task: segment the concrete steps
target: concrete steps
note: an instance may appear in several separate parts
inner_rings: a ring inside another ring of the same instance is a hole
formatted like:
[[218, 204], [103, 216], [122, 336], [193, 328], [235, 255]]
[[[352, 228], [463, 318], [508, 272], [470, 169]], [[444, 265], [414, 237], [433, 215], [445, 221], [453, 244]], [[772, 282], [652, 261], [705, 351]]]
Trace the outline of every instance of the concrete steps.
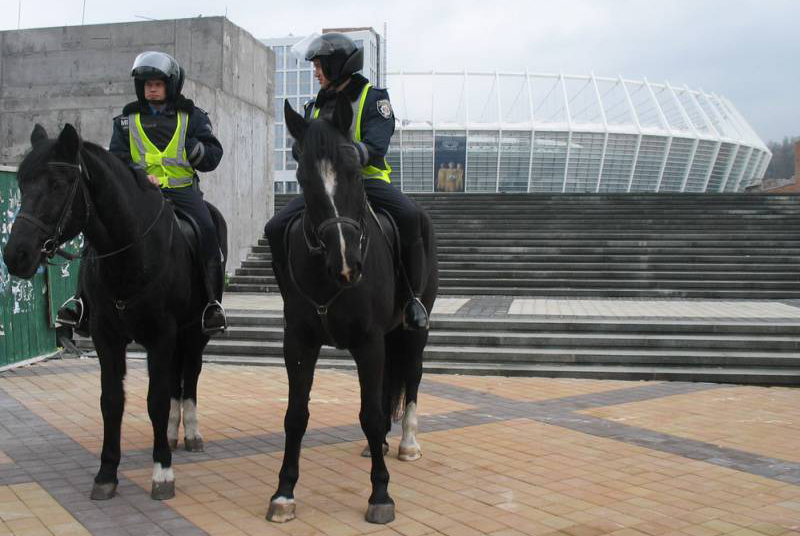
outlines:
[[[469, 318], [438, 315], [433, 318], [429, 342], [425, 352], [425, 368], [427, 372], [598, 378], [683, 380], [785, 385], [800, 385], [800, 321], [704, 321], [576, 318], [518, 319]], [[206, 349], [205, 360], [210, 362], [283, 366], [283, 321], [281, 312], [229, 311], [230, 328], [227, 332], [212, 339]], [[320, 365], [338, 368], [353, 368], [353, 361], [347, 352], [324, 346], [320, 355]], [[143, 357], [142, 349], [132, 344], [129, 350], [131, 357]], [[91, 352], [91, 340], [78, 340], [79, 347]]]
[[[415, 194], [411, 195], [429, 211], [437, 231], [441, 295], [491, 295], [590, 297], [653, 297], [786, 299], [800, 296], [800, 196], [779, 196], [728, 194]], [[229, 291], [258, 292], [273, 291], [277, 288], [269, 266], [270, 252], [265, 238], [254, 245], [248, 259], [231, 279]], [[276, 196], [276, 207], [281, 208], [292, 196]]]

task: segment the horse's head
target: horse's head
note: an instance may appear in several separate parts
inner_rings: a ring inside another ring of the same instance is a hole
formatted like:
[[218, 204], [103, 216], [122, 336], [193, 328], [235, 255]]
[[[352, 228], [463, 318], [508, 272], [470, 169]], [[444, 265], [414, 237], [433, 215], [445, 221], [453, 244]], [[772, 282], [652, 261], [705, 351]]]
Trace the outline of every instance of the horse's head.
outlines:
[[56, 251], [60, 245], [80, 233], [88, 216], [88, 202], [85, 198], [86, 192], [78, 196], [83, 181], [79, 155], [82, 143], [77, 131], [69, 124], [65, 125], [57, 139], [48, 139], [45, 129], [37, 124], [31, 135], [32, 148], [26, 155], [18, 169], [17, 178], [21, 196], [21, 204], [7, 243], [3, 251], [3, 259], [12, 275], [27, 279], [34, 275], [39, 265]]
[[286, 124], [290, 133], [296, 141], [299, 154], [297, 177], [305, 198], [307, 216], [314, 237], [323, 251], [328, 272], [337, 284], [344, 287], [353, 286], [360, 281], [362, 273], [362, 246], [366, 238], [364, 232], [366, 208], [366, 199], [358, 157], [349, 135], [353, 112], [350, 102], [344, 96], [339, 96], [332, 119], [318, 119], [308, 123], [286, 102], [284, 108]]

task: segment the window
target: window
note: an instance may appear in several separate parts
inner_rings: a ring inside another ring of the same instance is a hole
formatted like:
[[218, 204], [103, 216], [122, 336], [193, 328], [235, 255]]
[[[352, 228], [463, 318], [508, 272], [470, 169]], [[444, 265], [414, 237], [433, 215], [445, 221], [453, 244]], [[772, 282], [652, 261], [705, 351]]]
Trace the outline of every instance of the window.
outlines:
[[599, 175], [604, 142], [604, 134], [574, 132], [572, 135], [567, 174], [566, 192], [595, 192]]
[[311, 91], [311, 78], [312, 74], [311, 71], [303, 70], [298, 72], [299, 76], [299, 95], [309, 95]]
[[280, 96], [284, 95], [284, 84], [285, 72], [276, 72], [275, 81], [275, 96]]
[[724, 191], [729, 192], [735, 191], [736, 186], [743, 174], [745, 168], [744, 164], [749, 156], [750, 151], [747, 147], [739, 146], [738, 151], [728, 179], [724, 187]]
[[656, 191], [657, 184], [663, 161], [666, 148], [667, 139], [660, 136], [642, 136], [638, 157], [631, 185], [631, 191]]
[[282, 46], [274, 46], [273, 49], [275, 53], [276, 57], [276, 70], [281, 70], [285, 68], [284, 62], [286, 47]]
[[690, 155], [694, 144], [693, 140], [685, 138], [673, 138], [663, 175], [659, 191], [664, 192], [680, 192], [688, 164]]
[[286, 96], [294, 96], [298, 94], [297, 77], [298, 73], [293, 71], [286, 72]]
[[706, 177], [712, 164], [711, 160], [716, 146], [716, 142], [705, 140], [699, 140], [697, 148], [686, 185], [685, 192], [701, 192], [705, 184]]
[[273, 170], [279, 171], [284, 169], [283, 162], [283, 156], [284, 152], [280, 150], [274, 150], [273, 153]]
[[721, 190], [722, 184], [729, 167], [731, 157], [733, 156], [734, 144], [724, 143], [720, 147], [717, 158], [710, 177], [706, 191], [709, 192], [718, 192]]
[[564, 132], [535, 132], [534, 139], [533, 159], [531, 175], [531, 192], [562, 192], [566, 162], [567, 145], [570, 133]]
[[638, 137], [631, 134], [609, 134], [599, 190], [601, 192], [626, 192], [628, 188]]
[[467, 155], [466, 178], [466, 192], [496, 191], [497, 185], [498, 147], [499, 135], [498, 131], [473, 131], [467, 133]]
[[429, 131], [401, 131], [403, 151], [403, 164], [402, 179], [404, 192], [428, 192], [433, 190], [433, 133]]
[[530, 161], [531, 143], [531, 137], [530, 132], [502, 132], [501, 142], [499, 188], [500, 192], [527, 192]]

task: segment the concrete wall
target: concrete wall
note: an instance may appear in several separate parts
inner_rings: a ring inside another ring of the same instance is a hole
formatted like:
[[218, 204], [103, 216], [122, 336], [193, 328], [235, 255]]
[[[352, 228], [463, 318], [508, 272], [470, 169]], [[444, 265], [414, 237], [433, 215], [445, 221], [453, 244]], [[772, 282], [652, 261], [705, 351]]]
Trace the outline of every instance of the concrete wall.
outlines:
[[68, 121], [77, 127], [83, 138], [107, 147], [112, 132], [112, 118], [120, 113], [124, 104], [136, 99], [130, 69], [136, 55], [145, 50], [160, 50], [173, 55], [185, 69], [187, 78], [182, 93], [208, 112], [225, 152], [222, 162], [215, 172], [201, 174], [201, 186], [208, 200], [218, 206], [229, 222], [229, 273], [239, 266], [250, 248], [263, 233], [263, 226], [272, 211], [272, 138], [274, 134], [273, 93], [274, 53], [246, 32], [222, 17], [203, 18], [65, 27], [0, 32], [0, 165], [17, 165], [29, 148], [29, 137], [34, 124], [41, 123], [53, 137]]

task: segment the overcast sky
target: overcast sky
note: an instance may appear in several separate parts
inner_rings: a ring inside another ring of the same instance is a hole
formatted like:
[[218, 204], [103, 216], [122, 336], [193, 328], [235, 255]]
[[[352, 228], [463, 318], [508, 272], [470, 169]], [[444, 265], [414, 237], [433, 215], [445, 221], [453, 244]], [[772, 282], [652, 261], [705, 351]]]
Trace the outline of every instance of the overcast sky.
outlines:
[[257, 38], [303, 35], [325, 27], [370, 26], [382, 33], [384, 22], [388, 24], [388, 70], [490, 70], [590, 74], [626, 77], [688, 86], [729, 97], [765, 141], [800, 135], [800, 0], [396, 0], [392, 2], [355, 0], [302, 1], [298, 0], [112, 0], [0, 0], [0, 30], [11, 30], [25, 28], [81, 24], [85, 2], [85, 24], [224, 15]]

